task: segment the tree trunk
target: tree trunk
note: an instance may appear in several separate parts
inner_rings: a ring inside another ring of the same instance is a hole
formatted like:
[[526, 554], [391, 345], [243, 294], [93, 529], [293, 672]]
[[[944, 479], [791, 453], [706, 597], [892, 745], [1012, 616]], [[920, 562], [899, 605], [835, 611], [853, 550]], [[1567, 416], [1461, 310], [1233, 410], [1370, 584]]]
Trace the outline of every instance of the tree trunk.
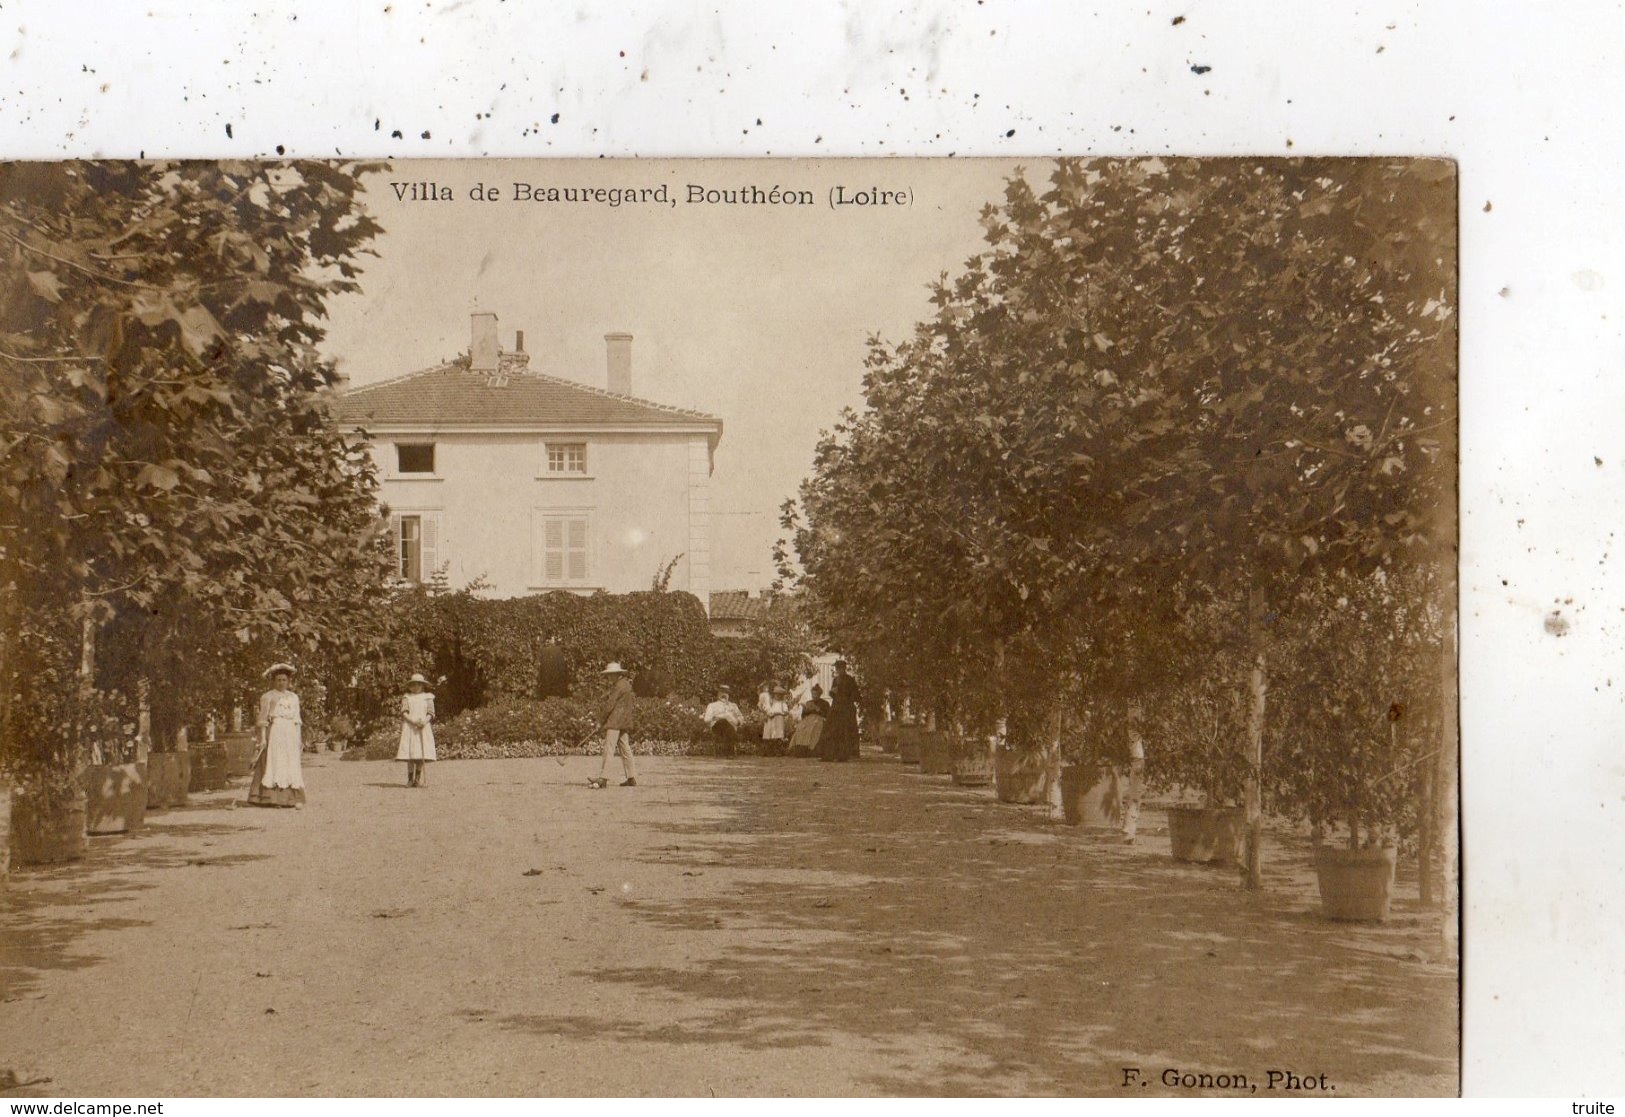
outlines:
[[1433, 874], [1435, 835], [1434, 815], [1436, 810], [1434, 802], [1435, 797], [1434, 778], [1436, 764], [1423, 764], [1419, 775], [1416, 809], [1418, 818], [1418, 869], [1419, 901], [1424, 906], [1430, 906], [1436, 902]]
[[1459, 712], [1457, 688], [1457, 618], [1452, 614], [1445, 640], [1443, 733], [1438, 752], [1438, 826], [1441, 867], [1441, 939], [1446, 958], [1453, 962], [1459, 959], [1459, 783]]
[[1248, 713], [1247, 754], [1248, 771], [1245, 788], [1245, 806], [1248, 829], [1247, 833], [1245, 863], [1246, 874], [1245, 885], [1248, 890], [1260, 890], [1262, 886], [1262, 820], [1261, 779], [1267, 694], [1267, 679], [1263, 633], [1263, 616], [1264, 606], [1262, 589], [1255, 585], [1249, 590], [1248, 611], [1248, 642], [1251, 658], [1250, 701]]

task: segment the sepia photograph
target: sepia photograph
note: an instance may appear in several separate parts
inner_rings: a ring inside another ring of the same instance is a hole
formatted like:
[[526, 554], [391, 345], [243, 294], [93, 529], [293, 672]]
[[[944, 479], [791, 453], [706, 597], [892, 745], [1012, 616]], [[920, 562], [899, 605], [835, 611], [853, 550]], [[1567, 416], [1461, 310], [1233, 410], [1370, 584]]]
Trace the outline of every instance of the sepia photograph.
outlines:
[[1461, 1085], [1458, 661], [1458, 167], [1443, 158], [1166, 157], [1008, 159], [63, 161], [0, 165], [0, 394], [0, 1097], [1077, 1096], [1288, 1097], [1455, 1096]]

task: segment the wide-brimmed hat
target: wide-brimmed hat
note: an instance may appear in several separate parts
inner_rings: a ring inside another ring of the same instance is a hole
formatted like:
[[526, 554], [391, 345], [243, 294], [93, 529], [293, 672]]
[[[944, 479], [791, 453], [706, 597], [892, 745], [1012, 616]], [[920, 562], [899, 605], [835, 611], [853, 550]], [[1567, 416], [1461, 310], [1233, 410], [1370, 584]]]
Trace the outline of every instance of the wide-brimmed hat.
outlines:
[[267, 668], [262, 674], [262, 678], [271, 678], [280, 673], [285, 673], [291, 676], [297, 675], [298, 671], [294, 665], [284, 662], [278, 662]]
[[600, 673], [605, 675], [616, 674], [623, 675], [630, 674], [630, 671], [623, 667], [617, 662], [612, 662]]
[[428, 679], [421, 673], [415, 673], [408, 679], [408, 683], [418, 683], [428, 687], [431, 685]]

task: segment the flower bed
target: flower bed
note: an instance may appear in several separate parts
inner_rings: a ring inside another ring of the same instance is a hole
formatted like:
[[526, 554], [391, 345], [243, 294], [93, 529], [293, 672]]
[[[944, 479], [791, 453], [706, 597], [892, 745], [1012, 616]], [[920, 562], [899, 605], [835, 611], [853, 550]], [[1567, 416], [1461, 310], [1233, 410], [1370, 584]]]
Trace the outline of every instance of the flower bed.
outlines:
[[[599, 719], [591, 704], [572, 699], [551, 698], [546, 700], [506, 699], [464, 712], [433, 727], [439, 759], [503, 759], [598, 753], [602, 739], [596, 731]], [[710, 755], [712, 748], [699, 707], [665, 699], [638, 699], [631, 733], [635, 752], [644, 755]], [[344, 760], [393, 760], [399, 743], [399, 724], [392, 724], [371, 734], [363, 747], [346, 750]], [[758, 752], [761, 723], [759, 715], [742, 726], [737, 752], [748, 756]]]

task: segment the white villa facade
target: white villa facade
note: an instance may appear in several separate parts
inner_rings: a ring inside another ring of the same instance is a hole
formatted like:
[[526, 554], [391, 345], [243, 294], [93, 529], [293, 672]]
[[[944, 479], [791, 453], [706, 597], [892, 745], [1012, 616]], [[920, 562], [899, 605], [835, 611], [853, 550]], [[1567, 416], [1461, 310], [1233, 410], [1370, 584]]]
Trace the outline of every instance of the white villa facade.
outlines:
[[531, 371], [521, 332], [511, 352], [499, 349], [495, 314], [475, 313], [469, 356], [344, 393], [339, 406], [341, 421], [368, 434], [393, 530], [401, 577], [424, 582], [442, 568], [453, 589], [480, 580], [490, 595], [507, 597], [558, 590], [575, 592], [647, 590], [664, 566], [681, 555], [668, 584], [708, 602], [710, 591], [710, 478], [723, 423], [712, 416], [631, 396], [631, 335], [606, 334], [608, 390]]

